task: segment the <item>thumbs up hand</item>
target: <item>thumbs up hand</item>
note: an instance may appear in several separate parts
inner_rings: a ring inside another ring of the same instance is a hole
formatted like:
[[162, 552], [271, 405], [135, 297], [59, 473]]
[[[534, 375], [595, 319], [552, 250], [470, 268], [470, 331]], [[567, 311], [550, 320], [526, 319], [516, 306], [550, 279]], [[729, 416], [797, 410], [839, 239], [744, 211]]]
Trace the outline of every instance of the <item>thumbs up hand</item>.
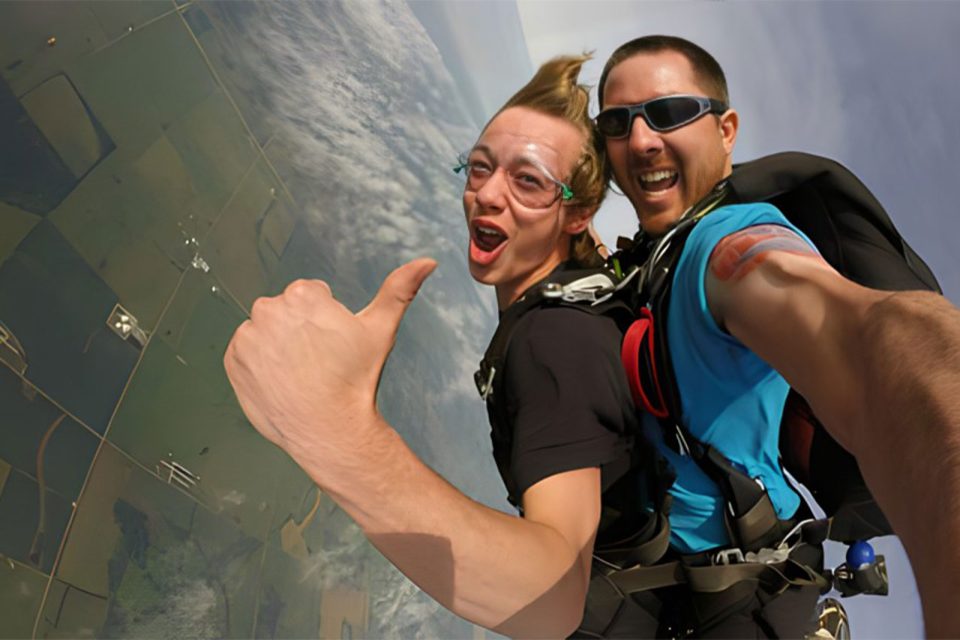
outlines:
[[335, 466], [350, 449], [356, 449], [378, 421], [375, 398], [381, 371], [392, 348], [401, 318], [423, 282], [437, 265], [433, 260], [420, 258], [398, 268], [389, 275], [370, 304], [355, 315], [335, 299], [325, 281], [301, 279], [290, 284], [281, 296], [257, 299], [252, 308], [251, 318], [238, 327], [226, 350], [224, 361], [227, 376], [248, 419], [261, 434], [285, 450], [302, 466], [313, 469]]

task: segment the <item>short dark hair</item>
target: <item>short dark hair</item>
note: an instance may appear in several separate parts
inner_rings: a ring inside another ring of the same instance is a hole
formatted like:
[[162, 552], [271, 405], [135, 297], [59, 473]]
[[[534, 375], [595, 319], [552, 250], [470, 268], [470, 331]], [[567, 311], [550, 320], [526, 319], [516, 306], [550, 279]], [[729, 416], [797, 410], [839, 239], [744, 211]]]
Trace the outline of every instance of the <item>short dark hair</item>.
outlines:
[[667, 51], [674, 51], [684, 56], [690, 62], [699, 82], [707, 92], [708, 96], [729, 105], [729, 98], [726, 80], [723, 70], [714, 57], [701, 47], [683, 38], [665, 35], [648, 35], [627, 42], [614, 51], [606, 63], [600, 77], [598, 88], [598, 99], [601, 110], [604, 106], [603, 93], [608, 74], [620, 63], [639, 54], [649, 54]]

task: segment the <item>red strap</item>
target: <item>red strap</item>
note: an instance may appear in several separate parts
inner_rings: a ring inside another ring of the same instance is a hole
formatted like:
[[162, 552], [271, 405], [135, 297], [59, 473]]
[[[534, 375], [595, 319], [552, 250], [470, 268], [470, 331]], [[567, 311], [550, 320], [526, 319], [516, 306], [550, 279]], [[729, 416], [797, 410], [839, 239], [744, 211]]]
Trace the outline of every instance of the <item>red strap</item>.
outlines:
[[[642, 406], [653, 415], [658, 418], [664, 418], [668, 416], [669, 412], [665, 404], [660, 386], [654, 353], [654, 324], [652, 312], [647, 307], [642, 307], [639, 311], [640, 317], [632, 323], [624, 336], [621, 351], [621, 358], [635, 404]], [[640, 373], [641, 351], [646, 348], [653, 377], [655, 398], [660, 405], [655, 407], [644, 390]]]

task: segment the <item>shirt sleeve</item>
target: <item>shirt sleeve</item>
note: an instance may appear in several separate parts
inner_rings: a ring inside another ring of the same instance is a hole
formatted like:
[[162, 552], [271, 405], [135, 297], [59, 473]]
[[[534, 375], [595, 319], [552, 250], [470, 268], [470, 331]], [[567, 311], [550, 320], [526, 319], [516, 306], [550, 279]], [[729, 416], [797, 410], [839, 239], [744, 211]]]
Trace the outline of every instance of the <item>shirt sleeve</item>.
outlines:
[[[684, 246], [683, 252], [675, 270], [670, 311], [668, 319], [668, 331], [671, 354], [680, 351], [695, 353], [710, 353], [713, 345], [703, 340], [719, 340], [742, 350], [747, 350], [738, 340], [717, 326], [709, 309], [706, 293], [706, 275], [710, 258], [717, 244], [727, 236], [753, 226], [774, 224], [785, 227], [799, 236], [816, 252], [816, 246], [774, 206], [768, 203], [751, 203], [722, 207], [708, 215], [695, 226]], [[703, 362], [697, 362], [699, 368], [707, 365]], [[696, 380], [690, 380], [693, 385], [697, 384]]]
[[620, 360], [621, 333], [613, 319], [570, 308], [554, 307], [535, 310], [525, 320], [511, 342], [505, 365], [505, 391], [513, 433], [510, 465], [519, 497], [532, 485], [554, 474], [582, 468], [601, 467], [604, 488], [609, 486], [629, 467], [629, 454], [639, 421]]

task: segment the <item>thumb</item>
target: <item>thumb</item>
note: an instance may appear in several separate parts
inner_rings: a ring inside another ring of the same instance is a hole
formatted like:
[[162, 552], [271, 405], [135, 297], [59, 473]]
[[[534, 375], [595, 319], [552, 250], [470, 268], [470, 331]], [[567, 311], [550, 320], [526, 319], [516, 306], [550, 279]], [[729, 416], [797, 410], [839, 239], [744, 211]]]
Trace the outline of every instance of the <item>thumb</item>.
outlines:
[[428, 258], [418, 258], [399, 267], [390, 273], [371, 302], [356, 315], [368, 326], [373, 325], [379, 330], [394, 336], [405, 311], [417, 294], [420, 287], [424, 281], [433, 271], [437, 265], [436, 261]]

